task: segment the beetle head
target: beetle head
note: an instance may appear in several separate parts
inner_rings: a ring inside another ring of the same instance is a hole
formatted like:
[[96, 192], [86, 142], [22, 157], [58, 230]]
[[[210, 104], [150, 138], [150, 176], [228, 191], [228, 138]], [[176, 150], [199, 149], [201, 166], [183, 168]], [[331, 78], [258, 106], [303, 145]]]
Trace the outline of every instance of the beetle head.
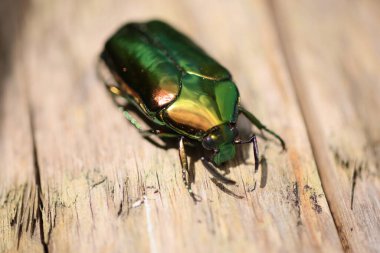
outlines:
[[204, 138], [203, 137], [202, 145], [205, 149], [214, 151], [214, 155], [212, 159], [215, 165], [219, 165], [229, 160], [233, 159], [236, 153], [234, 143], [235, 138], [238, 136], [238, 132], [237, 128], [233, 125], [227, 124], [223, 124], [216, 127], [212, 128]]

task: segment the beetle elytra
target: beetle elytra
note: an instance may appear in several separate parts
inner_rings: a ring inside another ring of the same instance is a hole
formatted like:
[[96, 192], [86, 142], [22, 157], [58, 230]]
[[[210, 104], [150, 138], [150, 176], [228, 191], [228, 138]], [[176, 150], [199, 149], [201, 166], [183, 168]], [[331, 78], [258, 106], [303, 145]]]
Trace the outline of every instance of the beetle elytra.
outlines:
[[[108, 40], [101, 55], [101, 60], [113, 77], [113, 82], [103, 79], [107, 88], [114, 97], [122, 97], [131, 105], [138, 109], [157, 129], [143, 130], [136, 120], [124, 109], [124, 115], [144, 136], [155, 135], [165, 138], [177, 138], [179, 142], [179, 154], [184, 182], [190, 194], [194, 198], [188, 178], [188, 165], [185, 144], [201, 144], [203, 148], [211, 152], [210, 157], [203, 156], [202, 160], [205, 166], [215, 178], [226, 184], [234, 184], [235, 182], [225, 177], [218, 172], [216, 167], [225, 162], [235, 158], [235, 144], [253, 143], [253, 147], [256, 171], [259, 165], [259, 153], [255, 134], [246, 140], [241, 140], [236, 124], [238, 116], [241, 112], [254, 125], [260, 130], [265, 131], [277, 138], [285, 150], [285, 143], [282, 138], [263, 124], [251, 113], [240, 105], [239, 92], [229, 72], [186, 36], [162, 21], [155, 20], [144, 23], [130, 23], [123, 26], [112, 36]], [[118, 106], [125, 109], [125, 104]]]

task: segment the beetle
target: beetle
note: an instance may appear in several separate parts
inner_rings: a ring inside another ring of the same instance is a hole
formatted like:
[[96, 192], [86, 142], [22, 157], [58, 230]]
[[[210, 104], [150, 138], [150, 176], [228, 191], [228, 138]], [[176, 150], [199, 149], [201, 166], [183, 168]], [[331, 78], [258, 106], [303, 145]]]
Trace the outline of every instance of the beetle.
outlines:
[[217, 62], [185, 35], [164, 22], [155, 20], [142, 23], [129, 23], [124, 25], [113, 35], [107, 41], [100, 57], [100, 63], [106, 66], [112, 77], [111, 81], [101, 74], [104, 83], [114, 98], [123, 97], [126, 102], [139, 110], [150, 123], [157, 127], [149, 130], [143, 130], [139, 123], [129, 114], [124, 105], [118, 104], [126, 117], [139, 131], [144, 137], [155, 135], [164, 138], [177, 138], [179, 142], [179, 155], [182, 168], [182, 175], [185, 186], [194, 199], [194, 195], [189, 181], [187, 155], [184, 146], [200, 143], [203, 148], [211, 153], [210, 157], [203, 156], [201, 159], [206, 167], [215, 178], [226, 184], [236, 184], [233, 180], [226, 178], [217, 171], [216, 167], [234, 158], [236, 144], [253, 143], [253, 147], [256, 172], [259, 165], [259, 153], [255, 134], [246, 140], [241, 140], [236, 124], [238, 116], [241, 112], [254, 125], [261, 131], [265, 131], [278, 139], [285, 150], [285, 141], [277, 134], [268, 128], [240, 104], [239, 92], [228, 70]]

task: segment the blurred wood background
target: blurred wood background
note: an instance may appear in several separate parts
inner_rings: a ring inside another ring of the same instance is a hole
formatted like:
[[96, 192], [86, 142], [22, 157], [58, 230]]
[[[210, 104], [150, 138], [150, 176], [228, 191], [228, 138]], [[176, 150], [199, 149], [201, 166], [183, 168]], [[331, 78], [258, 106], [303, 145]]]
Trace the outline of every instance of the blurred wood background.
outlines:
[[[298, 0], [283, 1], [250, 0], [232, 1], [226, 0], [192, 1], [160, 0], [129, 1], [119, 0], [58, 1], [42, 0], [0, 0], [0, 252], [308, 252], [380, 252], [380, 117], [380, 2], [376, 0]], [[187, 34], [231, 71], [240, 90], [243, 103], [269, 126], [285, 138], [289, 149], [285, 153], [271, 138], [258, 140], [263, 159], [259, 173], [254, 174], [251, 147], [238, 150], [237, 159], [228, 163], [229, 177], [238, 181], [238, 186], [224, 188], [214, 183], [199, 161], [193, 157], [188, 158], [195, 169], [194, 190], [203, 200], [195, 205], [183, 187], [177, 149], [158, 149], [142, 138], [134, 128], [124, 119], [95, 75], [95, 63], [105, 41], [123, 22], [161, 18]]]

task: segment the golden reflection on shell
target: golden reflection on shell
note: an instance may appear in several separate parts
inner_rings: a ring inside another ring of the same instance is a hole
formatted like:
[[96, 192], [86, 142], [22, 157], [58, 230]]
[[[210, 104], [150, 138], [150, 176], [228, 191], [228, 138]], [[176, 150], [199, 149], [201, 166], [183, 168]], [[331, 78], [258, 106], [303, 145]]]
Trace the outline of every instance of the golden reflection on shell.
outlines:
[[180, 124], [189, 126], [193, 128], [198, 129], [205, 131], [215, 126], [223, 123], [223, 121], [218, 117], [216, 112], [210, 107], [206, 107], [198, 100], [193, 100], [183, 99], [181, 100], [179, 99], [168, 108], [166, 112], [169, 117], [175, 122]]

